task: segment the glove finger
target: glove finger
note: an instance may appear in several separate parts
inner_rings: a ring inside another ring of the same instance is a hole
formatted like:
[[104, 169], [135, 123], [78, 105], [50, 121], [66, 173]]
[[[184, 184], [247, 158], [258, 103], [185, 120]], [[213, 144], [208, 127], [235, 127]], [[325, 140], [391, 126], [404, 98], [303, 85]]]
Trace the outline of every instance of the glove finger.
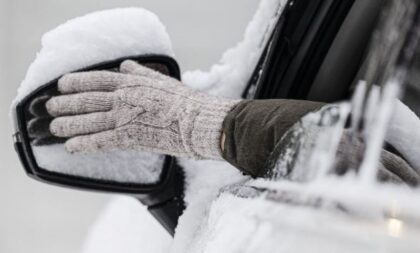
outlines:
[[52, 135], [49, 130], [49, 126], [51, 122], [52, 118], [35, 118], [31, 120], [30, 120], [28, 124], [28, 133], [30, 138], [39, 138], [52, 137]]
[[120, 72], [125, 74], [129, 74], [148, 77], [149, 78], [157, 80], [164, 80], [168, 79], [168, 76], [166, 76], [153, 69], [143, 66], [132, 60], [125, 60], [120, 66]]
[[103, 112], [111, 110], [113, 106], [113, 94], [110, 92], [84, 92], [86, 93], [73, 94], [53, 97], [47, 101], [46, 106], [47, 110], [49, 114], [55, 117], [82, 114], [96, 112]]
[[50, 130], [53, 135], [59, 137], [71, 137], [75, 136], [95, 133], [115, 128], [116, 122], [113, 113], [109, 112], [98, 112], [94, 113], [72, 116], [66, 116], [57, 118], [52, 121], [50, 125]]
[[59, 79], [58, 84], [58, 89], [62, 94], [75, 93], [94, 91], [114, 91], [120, 86], [127, 83], [128, 76], [124, 74], [107, 71], [91, 71], [89, 72], [85, 72], [73, 73], [65, 75]]
[[51, 137], [39, 138], [35, 139], [30, 143], [34, 146], [41, 146], [57, 144], [66, 143], [64, 142], [68, 139], [55, 137], [53, 136], [49, 136]]
[[35, 98], [33, 101], [32, 101], [29, 107], [29, 109], [30, 113], [37, 117], [43, 117], [50, 116], [48, 112], [47, 113], [46, 103], [50, 97], [51, 96], [46, 95]]
[[419, 185], [420, 181], [420, 176], [405, 160], [398, 156], [392, 153], [385, 150], [384, 149], [381, 155], [381, 162], [386, 169], [399, 177], [403, 181], [409, 185], [411, 186], [415, 186]]
[[116, 134], [114, 130], [109, 130], [98, 133], [82, 136], [73, 137], [66, 142], [65, 145], [66, 150], [71, 153], [91, 153], [100, 151], [105, 150], [109, 150], [114, 148], [118, 148], [118, 139]]
[[100, 151], [106, 151], [119, 149], [120, 150], [141, 150], [149, 152], [153, 152], [161, 154], [165, 154], [177, 156], [186, 156], [185, 152], [178, 151], [177, 147], [182, 146], [182, 141], [178, 138], [177, 134], [170, 131], [162, 131], [159, 136], [149, 134], [156, 129], [144, 126], [130, 127], [132, 126], [127, 126], [119, 128], [83, 136], [77, 136], [70, 139], [65, 143], [66, 150], [71, 153], [92, 153]]

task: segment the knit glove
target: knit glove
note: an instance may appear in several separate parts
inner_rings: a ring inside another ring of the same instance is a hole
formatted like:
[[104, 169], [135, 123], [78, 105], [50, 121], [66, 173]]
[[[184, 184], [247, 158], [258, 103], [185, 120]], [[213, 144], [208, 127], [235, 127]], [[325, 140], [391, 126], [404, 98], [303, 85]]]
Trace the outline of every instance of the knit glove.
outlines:
[[85, 153], [118, 149], [124, 150], [133, 149], [198, 159], [221, 159], [221, 152], [220, 143], [223, 120], [227, 114], [239, 101], [216, 97], [193, 90], [177, 80], [142, 66], [132, 61], [124, 61], [120, 67], [120, 72], [96, 71], [67, 74], [58, 81], [58, 89], [63, 95], [52, 98], [45, 104], [49, 114], [56, 118], [50, 123], [50, 131], [54, 136], [69, 138], [64, 145], [68, 152], [81, 152]]

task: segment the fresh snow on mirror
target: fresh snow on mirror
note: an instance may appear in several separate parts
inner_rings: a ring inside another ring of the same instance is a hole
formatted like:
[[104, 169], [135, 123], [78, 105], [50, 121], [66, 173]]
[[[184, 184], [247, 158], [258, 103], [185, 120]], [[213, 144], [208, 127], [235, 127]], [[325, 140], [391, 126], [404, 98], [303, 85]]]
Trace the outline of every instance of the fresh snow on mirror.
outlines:
[[56, 145], [38, 146], [33, 147], [34, 153], [40, 167], [50, 171], [63, 173], [67, 175], [82, 176], [89, 178], [125, 183], [133, 183], [152, 184], [157, 182], [160, 178], [164, 162], [164, 156], [135, 151], [112, 151], [104, 153], [88, 154], [71, 154], [67, 152], [62, 144], [54, 144]]
[[14, 105], [40, 86], [65, 74], [93, 65], [125, 57], [131, 57], [139, 55], [156, 54], [174, 56], [170, 39], [166, 29], [156, 15], [149, 11], [141, 8], [121, 8], [94, 12], [68, 21], [45, 34], [42, 38], [41, 49], [27, 71], [26, 75], [19, 88]]

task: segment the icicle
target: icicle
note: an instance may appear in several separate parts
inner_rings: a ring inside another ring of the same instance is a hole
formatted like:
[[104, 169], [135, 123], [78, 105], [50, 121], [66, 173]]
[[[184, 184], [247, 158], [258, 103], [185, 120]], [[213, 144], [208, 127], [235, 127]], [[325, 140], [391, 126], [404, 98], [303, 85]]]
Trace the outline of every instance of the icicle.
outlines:
[[373, 119], [375, 114], [378, 109], [378, 106], [380, 94], [380, 90], [379, 86], [373, 85], [375, 86], [372, 86], [371, 90], [368, 96], [368, 99], [366, 103], [366, 110], [363, 118], [365, 123], [365, 127], [363, 132], [363, 136], [366, 140], [368, 137], [370, 133], [373, 129], [369, 128], [373, 123]]
[[372, 184], [375, 182], [382, 149], [387, 129], [388, 123], [392, 115], [396, 100], [400, 94], [401, 84], [401, 79], [392, 78], [385, 86], [380, 100], [378, 106], [378, 110], [375, 115], [370, 126], [367, 126], [368, 129], [374, 129], [374, 131], [370, 131], [366, 145], [366, 150], [364, 158], [360, 167], [360, 175], [361, 183], [366, 184]]
[[352, 99], [352, 128], [353, 132], [357, 133], [359, 129], [362, 116], [363, 106], [364, 103], [367, 90], [367, 85], [366, 81], [361, 80], [359, 81]]
[[346, 121], [351, 110], [351, 106], [347, 103], [343, 103], [338, 106], [338, 120], [331, 126], [329, 130], [322, 133], [318, 139], [313, 153], [311, 157], [311, 161], [310, 165], [318, 169], [314, 170], [317, 171], [316, 179], [320, 180], [326, 177], [331, 170], [334, 164], [336, 155], [340, 141], [342, 137]]

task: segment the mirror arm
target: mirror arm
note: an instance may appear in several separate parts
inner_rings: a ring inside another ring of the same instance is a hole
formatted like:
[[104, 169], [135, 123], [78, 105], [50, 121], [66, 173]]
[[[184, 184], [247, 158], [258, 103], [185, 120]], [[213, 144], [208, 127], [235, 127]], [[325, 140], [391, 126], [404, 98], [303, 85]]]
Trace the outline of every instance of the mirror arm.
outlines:
[[185, 208], [184, 195], [185, 175], [182, 167], [177, 163], [175, 158], [171, 158], [171, 162], [169, 170], [170, 174], [167, 181], [160, 191], [149, 194], [135, 196], [141, 203], [147, 206], [149, 211], [169, 233], [173, 236], [179, 219]]

